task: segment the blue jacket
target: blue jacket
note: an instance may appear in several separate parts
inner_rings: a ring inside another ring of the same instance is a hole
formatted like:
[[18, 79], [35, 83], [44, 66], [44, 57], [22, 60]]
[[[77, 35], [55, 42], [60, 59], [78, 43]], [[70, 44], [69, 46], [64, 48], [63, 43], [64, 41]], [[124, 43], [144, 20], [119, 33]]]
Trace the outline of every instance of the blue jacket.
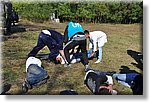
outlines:
[[[41, 34], [44, 34], [43, 37], [44, 42], [48, 47], [50, 51], [49, 58], [51, 60], [55, 59], [58, 54], [59, 54], [59, 50], [63, 50], [63, 35], [60, 33], [54, 30], [44, 30], [46, 31], [42, 31]], [[45, 36], [50, 36], [48, 38]]]

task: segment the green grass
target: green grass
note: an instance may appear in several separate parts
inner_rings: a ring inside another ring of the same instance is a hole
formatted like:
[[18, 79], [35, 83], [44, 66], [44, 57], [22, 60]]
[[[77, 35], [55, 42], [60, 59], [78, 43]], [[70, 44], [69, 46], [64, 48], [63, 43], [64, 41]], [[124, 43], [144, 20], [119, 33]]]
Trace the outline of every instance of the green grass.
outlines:
[[[21, 86], [24, 80], [25, 76], [25, 63], [27, 56], [27, 55], [36, 44], [37, 43], [38, 35], [42, 29], [54, 29], [62, 33], [64, 32], [67, 23], [54, 23], [50, 22], [41, 24], [39, 23], [35, 23], [24, 20], [20, 20], [21, 27], [26, 27], [27, 31], [25, 32], [18, 32], [14, 33], [9, 37], [3, 37], [4, 41], [2, 42], [3, 58], [3, 80], [4, 84], [8, 83], [12, 85], [10, 90], [6, 93], [11, 94], [20, 94], [21, 90]], [[99, 30], [103, 31], [107, 34], [108, 40], [108, 42], [104, 45], [103, 50], [103, 56], [102, 63], [100, 64], [94, 64], [95, 59], [89, 61], [92, 68], [94, 69], [98, 69], [104, 71], [115, 71], [118, 73], [120, 72], [121, 66], [125, 66], [129, 68], [129, 70], [131, 70], [142, 73], [141, 70], [132, 65], [131, 62], [132, 62], [136, 63], [134, 59], [130, 57], [127, 53], [127, 49], [128, 50], [138, 51], [141, 52], [142, 44], [142, 37], [141, 26], [143, 25], [137, 24], [131, 24], [127, 25], [123, 24], [95, 24], [91, 23], [93, 24], [82, 24], [84, 28], [84, 29], [88, 29], [92, 31], [95, 30]], [[42, 85], [32, 89], [33, 90], [29, 90], [27, 94], [59, 94], [60, 91], [67, 89], [73, 89], [77, 91], [80, 95], [87, 94], [92, 94], [84, 84], [83, 82], [85, 73], [84, 72], [84, 67], [81, 63], [77, 63], [72, 65], [72, 68], [68, 69], [64, 68], [63, 65], [55, 65], [54, 63], [50, 63], [46, 60], [42, 60], [42, 63], [45, 68], [48, 72], [50, 77], [47, 83], [47, 84]], [[118, 94], [132, 94], [132, 93], [131, 89], [125, 87], [118, 83], [114, 79], [114, 89], [118, 91]], [[39, 53], [49, 53], [49, 51], [46, 46], [45, 48], [40, 51]]]

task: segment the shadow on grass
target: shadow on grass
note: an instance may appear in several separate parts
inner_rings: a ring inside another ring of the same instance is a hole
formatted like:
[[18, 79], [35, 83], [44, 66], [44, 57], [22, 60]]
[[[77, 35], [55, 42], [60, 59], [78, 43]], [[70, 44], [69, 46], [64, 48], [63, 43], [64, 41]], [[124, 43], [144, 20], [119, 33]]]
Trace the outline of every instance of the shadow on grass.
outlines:
[[11, 30], [11, 34], [19, 32], [25, 32], [26, 30], [27, 29], [23, 26], [19, 24], [18, 25], [12, 26]]
[[37, 54], [36, 57], [42, 60], [48, 60], [49, 54]]
[[130, 70], [130, 68], [126, 66], [121, 66], [121, 69], [118, 70], [120, 70], [120, 74], [135, 73], [139, 73], [134, 70]]
[[131, 56], [137, 63], [133, 63], [132, 61], [131, 65], [132, 64], [138, 68], [142, 70], [143, 70], [143, 54], [142, 53], [131, 50], [127, 50], [127, 54]]
[[14, 39], [20, 37], [18, 36], [10, 36], [14, 34], [14, 33], [21, 32], [26, 32], [26, 28], [20, 25], [20, 24], [18, 25], [12, 26], [11, 29], [11, 33], [9, 34], [4, 34], [7, 32], [3, 32], [4, 36], [2, 37], [2, 41], [7, 41], [9, 39]]

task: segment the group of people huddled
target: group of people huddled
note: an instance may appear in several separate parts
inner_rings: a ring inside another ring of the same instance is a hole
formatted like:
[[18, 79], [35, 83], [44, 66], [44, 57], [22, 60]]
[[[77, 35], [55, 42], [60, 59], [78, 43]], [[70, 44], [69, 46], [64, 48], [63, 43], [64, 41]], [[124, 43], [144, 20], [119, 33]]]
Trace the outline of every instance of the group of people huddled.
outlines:
[[[61, 62], [66, 67], [70, 67], [72, 62], [73, 64], [74, 63], [77, 61], [72, 61], [72, 57], [77, 57], [73, 59], [83, 60], [83, 63], [86, 68], [89, 67], [88, 63], [88, 59], [92, 58], [96, 55], [97, 51], [97, 43], [98, 45], [98, 55], [99, 53], [98, 60], [94, 63], [100, 63], [102, 59], [102, 47], [107, 41], [107, 37], [105, 33], [101, 31], [99, 31], [89, 32], [88, 30], [84, 30], [82, 26], [79, 23], [69, 22], [65, 30], [64, 35], [64, 36], [60, 33], [56, 31], [52, 30], [41, 30], [43, 31], [39, 35], [37, 44], [28, 55], [28, 57], [35, 57], [38, 52], [45, 46], [47, 46], [48, 47], [50, 51], [49, 58], [50, 61], [59, 62]], [[86, 38], [90, 38], [90, 42], [89, 46], [90, 50], [87, 51], [86, 46]], [[79, 49], [80, 50], [75, 53], [70, 53], [68, 52], [72, 49], [73, 51], [74, 49], [77, 45]], [[79, 53], [81, 49], [81, 53], [79, 55]]]
[[[89, 59], [93, 59], [95, 56], [97, 59], [96, 64], [100, 64], [102, 60], [102, 48], [107, 41], [107, 37], [105, 33], [101, 31], [97, 31], [89, 32], [88, 30], [84, 30], [82, 26], [78, 23], [74, 22], [69, 22], [64, 32], [64, 35], [54, 30], [42, 30], [38, 37], [38, 41], [36, 46], [32, 49], [28, 55], [28, 58], [26, 62], [26, 71], [28, 71], [29, 66], [35, 64], [40, 67], [41, 67], [41, 61], [37, 58], [36, 57], [37, 53], [44, 47], [46, 46], [49, 48], [50, 52], [48, 59], [53, 62], [58, 62], [56, 63], [64, 64], [64, 67], [69, 68], [70, 68], [72, 63], [74, 63], [82, 61], [83, 64], [85, 68], [85, 73], [84, 84], [90, 89], [93, 94], [100, 95], [112, 95], [117, 94], [117, 91], [113, 90], [113, 78], [117, 80], [122, 84], [126, 86], [127, 86], [133, 90], [133, 94], [143, 94], [143, 76], [140, 74], [136, 73], [124, 74], [120, 74], [108, 72], [104, 72], [97, 70], [92, 69], [89, 64]], [[89, 38], [89, 49], [91, 50], [87, 50], [86, 46], [87, 42], [86, 38]], [[75, 53], [75, 47], [79, 47], [78, 48]], [[69, 51], [72, 50], [72, 52]]]

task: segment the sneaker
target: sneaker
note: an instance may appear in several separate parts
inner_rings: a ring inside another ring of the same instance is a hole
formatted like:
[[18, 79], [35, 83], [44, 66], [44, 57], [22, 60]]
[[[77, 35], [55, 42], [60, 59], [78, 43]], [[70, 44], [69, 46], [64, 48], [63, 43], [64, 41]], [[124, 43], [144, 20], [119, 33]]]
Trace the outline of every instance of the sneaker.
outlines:
[[95, 62], [93, 63], [97, 63], [96, 64], [101, 62], [99, 59]]
[[112, 95], [117, 95], [117, 91], [116, 90], [112, 90]]
[[64, 64], [64, 67], [67, 68], [71, 67], [71, 64]]

